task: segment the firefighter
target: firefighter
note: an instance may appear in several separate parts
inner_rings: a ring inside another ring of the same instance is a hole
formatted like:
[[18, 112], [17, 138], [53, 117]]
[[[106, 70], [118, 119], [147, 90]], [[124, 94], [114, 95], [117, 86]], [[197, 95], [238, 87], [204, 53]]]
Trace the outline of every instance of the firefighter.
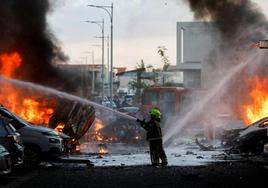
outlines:
[[[149, 113], [150, 117], [150, 119], [147, 123], [145, 120], [141, 120], [137, 119], [137, 122], [139, 122], [143, 128], [147, 131], [147, 138], [145, 138], [149, 141], [150, 153], [151, 161], [153, 166], [157, 166], [161, 165], [165, 166], [168, 164], [167, 159], [165, 152], [163, 148], [162, 137], [162, 133], [160, 125], [160, 121], [161, 113], [158, 108], [155, 107], [151, 109]], [[160, 160], [161, 158], [161, 162], [160, 164]]]

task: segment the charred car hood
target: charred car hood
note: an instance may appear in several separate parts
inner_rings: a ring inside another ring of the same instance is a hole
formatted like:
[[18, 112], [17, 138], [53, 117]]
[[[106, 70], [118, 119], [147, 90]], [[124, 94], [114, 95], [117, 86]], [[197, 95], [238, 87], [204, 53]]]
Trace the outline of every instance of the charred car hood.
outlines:
[[50, 128], [48, 128], [41, 126], [28, 126], [27, 128], [33, 131], [40, 132], [45, 132], [49, 133], [47, 132], [54, 134], [56, 135], [54, 136], [59, 136], [59, 134], [57, 132]]

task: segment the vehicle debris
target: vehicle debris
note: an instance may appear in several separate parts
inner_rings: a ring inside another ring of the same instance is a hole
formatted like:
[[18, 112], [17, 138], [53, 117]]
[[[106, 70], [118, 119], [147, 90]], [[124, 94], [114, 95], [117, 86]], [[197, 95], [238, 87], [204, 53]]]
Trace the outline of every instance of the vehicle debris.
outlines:
[[202, 143], [198, 141], [198, 139], [195, 140], [196, 144], [200, 147], [200, 150], [205, 151], [211, 151], [216, 150], [223, 149], [229, 154], [233, 154], [260, 155], [265, 153], [266, 152], [267, 154], [268, 134], [268, 117], [266, 117], [261, 119], [256, 122], [251, 124], [244, 128], [227, 130], [222, 130], [220, 141], [221, 141], [221, 147], [206, 146]]

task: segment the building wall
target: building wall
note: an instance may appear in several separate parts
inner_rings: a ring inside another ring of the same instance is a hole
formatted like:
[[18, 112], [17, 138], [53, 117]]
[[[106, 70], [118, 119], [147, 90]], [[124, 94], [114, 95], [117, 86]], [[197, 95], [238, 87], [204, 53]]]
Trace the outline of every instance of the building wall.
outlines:
[[184, 82], [185, 80], [184, 84], [188, 87], [195, 88], [199, 88], [201, 85], [201, 71], [199, 70], [194, 70], [190, 71], [185, 71], [184, 74]]
[[[181, 55], [182, 44], [181, 35], [183, 27], [183, 36], [184, 34], [183, 41], [184, 39], [183, 48], [183, 55], [184, 63], [191, 62], [201, 62], [201, 68], [200, 72], [193, 70], [191, 74], [190, 68], [187, 72], [187, 75], [184, 74], [183, 79], [185, 84], [191, 82], [191, 77], [196, 78], [200, 77], [200, 83], [201, 87], [205, 87], [209, 84], [209, 80], [206, 76], [209, 70], [208, 65], [208, 60], [211, 53], [214, 53], [213, 50], [218, 49], [217, 44], [218, 46], [219, 35], [212, 22], [177, 22], [177, 65], [179, 66], [181, 62], [182, 53]], [[189, 81], [184, 79], [190, 79]]]
[[[59, 69], [63, 71], [64, 72], [69, 73], [69, 75], [73, 77], [73, 81], [76, 83], [78, 90], [77, 89], [77, 94], [83, 97], [88, 97], [93, 94], [92, 93], [92, 85], [93, 71], [94, 69], [95, 89], [94, 93], [100, 93], [101, 91], [101, 85], [102, 81], [101, 77], [102, 67], [101, 65], [97, 65], [95, 64], [93, 69], [93, 65], [89, 64], [58, 64]], [[103, 70], [106, 71], [106, 70], [107, 69]]]

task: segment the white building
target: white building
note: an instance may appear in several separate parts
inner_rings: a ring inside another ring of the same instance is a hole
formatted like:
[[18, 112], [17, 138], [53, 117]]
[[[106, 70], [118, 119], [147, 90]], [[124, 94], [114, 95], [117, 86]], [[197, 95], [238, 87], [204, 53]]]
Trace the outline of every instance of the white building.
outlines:
[[206, 77], [207, 73], [209, 70], [207, 65], [210, 54], [214, 50], [219, 49], [215, 46], [217, 46], [219, 38], [219, 34], [215, 28], [214, 23], [210, 22], [177, 22], [177, 64], [176, 69], [183, 73], [183, 83], [185, 87], [195, 87], [193, 88], [206, 87], [209, 82], [209, 78]]

